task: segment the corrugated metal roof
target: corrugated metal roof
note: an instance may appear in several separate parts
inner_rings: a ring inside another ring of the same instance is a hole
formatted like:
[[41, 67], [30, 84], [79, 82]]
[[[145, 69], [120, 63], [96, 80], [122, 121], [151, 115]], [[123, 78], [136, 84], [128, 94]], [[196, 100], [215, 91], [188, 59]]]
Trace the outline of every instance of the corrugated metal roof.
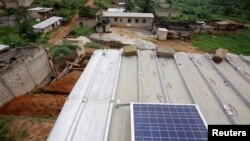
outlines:
[[123, 8], [108, 8], [107, 12], [117, 12], [121, 13], [125, 11], [125, 9]]
[[129, 102], [156, 103], [198, 104], [198, 105], [208, 124], [250, 124], [250, 94], [250, 84], [249, 80], [250, 76], [250, 68], [249, 57], [228, 54], [228, 60], [218, 64], [213, 63], [209, 54], [195, 54], [179, 52], [174, 55], [174, 58], [159, 58], [154, 51], [148, 50], [138, 51], [138, 56], [126, 57], [122, 55], [122, 50], [113, 50], [99, 50], [95, 51], [83, 73], [68, 98], [52, 130], [48, 139], [49, 141], [66, 140], [91, 140], [128, 141], [131, 139], [130, 132], [130, 113]]
[[33, 11], [40, 12], [44, 12], [52, 10], [53, 8], [37, 7], [32, 8], [28, 9], [28, 11]]
[[125, 12], [121, 13], [120, 11], [120, 13], [116, 12], [103, 12], [103, 16], [106, 17], [133, 17], [138, 18], [136, 17], [141, 18], [154, 18], [154, 15], [151, 13], [135, 13]]
[[57, 22], [58, 21], [62, 20], [64, 18], [60, 17], [54, 16], [41, 22], [33, 26], [33, 28], [38, 29], [43, 29]]

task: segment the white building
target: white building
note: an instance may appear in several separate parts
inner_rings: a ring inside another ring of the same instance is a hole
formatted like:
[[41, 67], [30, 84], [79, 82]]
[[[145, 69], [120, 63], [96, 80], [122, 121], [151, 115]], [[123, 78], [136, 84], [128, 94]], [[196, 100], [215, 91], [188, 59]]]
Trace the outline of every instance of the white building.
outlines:
[[130, 27], [144, 28], [148, 28], [152, 26], [153, 18], [154, 20], [154, 15], [151, 13], [138, 13], [116, 12], [104, 12], [103, 15], [103, 17], [109, 19], [111, 26], [115, 26]]
[[32, 8], [28, 9], [28, 13], [30, 17], [35, 19], [39, 19], [43, 20], [48, 18], [52, 16], [52, 14], [53, 8], [38, 7], [34, 7], [36, 8]]
[[62, 21], [63, 19], [62, 17], [58, 17], [54, 16], [37, 24], [33, 26], [34, 33], [35, 32], [37, 32], [46, 33], [55, 29], [62, 25]]

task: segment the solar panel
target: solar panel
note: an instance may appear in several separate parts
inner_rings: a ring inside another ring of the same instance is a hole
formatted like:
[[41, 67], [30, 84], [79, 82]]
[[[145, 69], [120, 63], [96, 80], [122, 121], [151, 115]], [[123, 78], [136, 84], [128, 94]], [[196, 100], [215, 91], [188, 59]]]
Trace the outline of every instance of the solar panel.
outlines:
[[199, 111], [197, 105], [183, 105], [161, 104], [147, 104], [131, 103], [131, 129], [132, 141], [207, 141], [207, 125]]

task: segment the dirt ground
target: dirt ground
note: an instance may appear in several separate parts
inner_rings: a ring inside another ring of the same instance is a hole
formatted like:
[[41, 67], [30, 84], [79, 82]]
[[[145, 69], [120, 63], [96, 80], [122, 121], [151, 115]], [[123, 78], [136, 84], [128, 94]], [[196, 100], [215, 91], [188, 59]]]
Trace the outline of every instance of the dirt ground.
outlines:
[[94, 5], [94, 0], [87, 0], [89, 1], [85, 4], [91, 7], [95, 6]]
[[145, 40], [150, 41], [156, 44], [157, 46], [166, 47], [174, 48], [177, 51], [189, 52], [196, 53], [206, 53], [203, 51], [199, 50], [195, 47], [189, 42], [180, 40], [172, 39], [171, 39], [164, 41], [155, 40], [154, 37], [154, 36], [151, 32], [144, 29], [131, 28], [113, 27], [111, 29], [113, 33], [122, 34], [122, 36], [127, 36], [130, 38], [140, 38]]
[[25, 95], [24, 95], [17, 97], [10, 101], [0, 108], [0, 114], [9, 115], [25, 116], [36, 117], [50, 117], [57, 116], [60, 112], [62, 108], [67, 97], [66, 95], [61, 95], [41, 94], [27, 94]]
[[76, 18], [77, 20], [79, 16], [78, 13], [73, 17], [72, 16], [72, 21], [71, 19], [70, 23], [67, 24], [61, 27], [60, 27], [52, 33], [50, 40], [49, 39], [48, 43], [53, 45], [57, 43], [70, 33], [71, 30], [75, 27], [76, 23]]
[[51, 83], [47, 86], [42, 88], [38, 88], [40, 89], [39, 91], [47, 93], [60, 94], [64, 94], [68, 95], [71, 91], [73, 88], [75, 84], [79, 78], [82, 72], [80, 71], [73, 71], [71, 72], [60, 79], [56, 81]]
[[46, 140], [53, 126], [56, 119], [57, 118], [34, 118], [30, 117], [14, 116], [4, 115], [0, 115], [0, 133], [6, 133], [0, 137], [0, 140], [7, 141], [42, 141]]

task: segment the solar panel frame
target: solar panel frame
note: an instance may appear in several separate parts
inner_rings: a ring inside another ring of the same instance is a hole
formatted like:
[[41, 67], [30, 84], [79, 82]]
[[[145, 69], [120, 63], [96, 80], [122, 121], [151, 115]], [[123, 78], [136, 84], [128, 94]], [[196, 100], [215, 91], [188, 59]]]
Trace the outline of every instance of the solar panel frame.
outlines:
[[206, 129], [208, 129], [208, 127], [204, 117], [203, 116], [197, 104], [182, 104], [166, 103], [143, 103], [131, 102], [130, 105], [130, 112], [131, 128], [131, 141], [135, 141], [135, 129], [134, 124], [135, 126], [134, 117], [134, 104], [147, 105], [171, 105], [175, 106], [173, 105], [184, 106], [195, 106], [201, 119], [202, 119], [203, 124], [205, 125]]

